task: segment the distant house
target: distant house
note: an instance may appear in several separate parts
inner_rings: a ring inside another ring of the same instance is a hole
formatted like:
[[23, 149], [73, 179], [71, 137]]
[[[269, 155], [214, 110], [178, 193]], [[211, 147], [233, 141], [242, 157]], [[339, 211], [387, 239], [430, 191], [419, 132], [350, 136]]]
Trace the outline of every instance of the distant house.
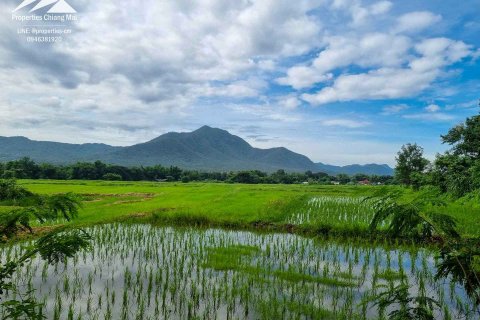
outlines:
[[155, 179], [156, 182], [166, 182], [169, 180], [167, 179]]
[[358, 184], [363, 185], [369, 185], [371, 184], [369, 180], [368, 179], [364, 179], [366, 180], [363, 180], [359, 182], [358, 183]]
[[336, 185], [340, 185], [340, 182], [338, 181], [331, 181], [331, 184]]
[[307, 185], [310, 183], [307, 181], [302, 182], [303, 185]]

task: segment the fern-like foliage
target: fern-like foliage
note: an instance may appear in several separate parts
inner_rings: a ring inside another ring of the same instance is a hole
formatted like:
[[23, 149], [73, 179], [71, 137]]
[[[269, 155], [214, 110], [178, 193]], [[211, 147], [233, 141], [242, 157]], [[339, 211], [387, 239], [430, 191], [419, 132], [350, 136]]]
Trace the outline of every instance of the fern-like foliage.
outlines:
[[440, 259], [437, 265], [436, 279], [445, 278], [450, 277], [451, 280], [463, 285], [468, 295], [474, 299], [477, 305], [480, 305], [480, 241], [479, 237], [474, 239], [463, 239], [456, 241], [452, 241], [447, 245], [443, 246], [440, 251]]
[[20, 300], [13, 300], [5, 301], [2, 305], [4, 309], [6, 319], [21, 319], [38, 320], [42, 320], [47, 319], [42, 312], [42, 305], [40, 304], [32, 297], [31, 292], [27, 293], [27, 297]]
[[370, 225], [371, 231], [375, 231], [386, 224], [386, 230], [392, 237], [413, 237], [430, 238], [434, 236], [445, 236], [457, 238], [459, 237], [456, 227], [456, 220], [449, 215], [438, 212], [438, 209], [445, 206], [445, 202], [434, 192], [428, 191], [417, 194], [413, 199], [405, 200], [403, 191], [400, 190], [392, 191], [382, 188], [372, 196], [365, 199], [372, 202], [375, 213]]
[[76, 229], [72, 230], [64, 230], [64, 228], [60, 228], [52, 232], [51, 232], [37, 240], [35, 246], [42, 258], [50, 263], [56, 263], [60, 261], [64, 261], [68, 258], [73, 257], [78, 250], [90, 248], [90, 244], [91, 236], [83, 230]]
[[[480, 306], [480, 238], [472, 239], [461, 238], [456, 228], [456, 222], [451, 216], [437, 212], [445, 205], [438, 194], [430, 191], [418, 193], [414, 198], [406, 201], [402, 191], [387, 192], [384, 188], [371, 197], [374, 204], [375, 214], [370, 225], [372, 231], [386, 225], [386, 231], [394, 237], [418, 237], [425, 238], [440, 237], [442, 245], [439, 250], [439, 258], [437, 262], [437, 269], [436, 278], [448, 279], [463, 285], [468, 295], [474, 299], [477, 306]], [[390, 319], [434, 319], [427, 314], [404, 307], [391, 314]], [[378, 306], [387, 305], [396, 301], [406, 301], [405, 288], [400, 287], [379, 297]], [[430, 308], [432, 302], [417, 300], [412, 301]], [[480, 312], [477, 308], [474, 312]], [[406, 316], [416, 316], [411, 318]]]
[[82, 230], [75, 229], [71, 230], [64, 227], [60, 227], [43, 236], [39, 239], [31, 246], [27, 248], [21, 257], [14, 261], [9, 261], [5, 264], [0, 266], [0, 294], [3, 294], [7, 290], [15, 290], [10, 280], [17, 268], [22, 266], [26, 262], [39, 253], [43, 259], [51, 263], [56, 263], [60, 261], [64, 261], [68, 258], [73, 256], [77, 252], [82, 249], [86, 249], [90, 248], [90, 242], [91, 238], [89, 234]]
[[[6, 312], [7, 319], [44, 319], [41, 306], [36, 302], [30, 293], [25, 299], [10, 280], [17, 269], [38, 254], [49, 263], [55, 263], [73, 256], [78, 250], [89, 248], [91, 238], [87, 233], [81, 230], [60, 227], [41, 237], [31, 246], [25, 249], [23, 255], [15, 260], [5, 262], [0, 268], [0, 297], [7, 291], [15, 291], [21, 300], [11, 300], [3, 302], [2, 306]], [[79, 197], [71, 193], [62, 194], [49, 196], [34, 194], [20, 186], [13, 180], [0, 180], [0, 201], [7, 201], [17, 206], [16, 209], [0, 214], [0, 242], [4, 242], [14, 237], [20, 232], [24, 231], [33, 232], [31, 221], [35, 220], [41, 223], [63, 219], [69, 221], [77, 216], [81, 203]]]
[[32, 232], [31, 221], [35, 220], [41, 223], [63, 219], [69, 221], [78, 216], [78, 212], [81, 205], [79, 197], [71, 193], [63, 194], [49, 196], [35, 196], [35, 200], [36, 204], [27, 207], [15, 209], [0, 214], [0, 242], [10, 239], [20, 232], [25, 231]]
[[78, 211], [81, 206], [81, 202], [79, 197], [72, 193], [67, 193], [65, 194], [59, 194], [40, 198], [39, 205], [37, 208], [39, 210], [39, 214], [37, 217], [42, 223], [50, 220], [54, 220], [62, 218], [69, 221], [78, 216]]
[[32, 228], [30, 226], [30, 220], [32, 215], [35, 215], [34, 210], [30, 210], [29, 208], [20, 208], [22, 209], [17, 209], [4, 213], [0, 213], [0, 242], [3, 242], [13, 237], [18, 233], [22, 231], [27, 231], [32, 232]]
[[439, 308], [440, 304], [432, 298], [425, 295], [413, 296], [409, 295], [409, 289], [408, 285], [403, 283], [396, 286], [389, 287], [386, 291], [380, 293], [373, 298], [375, 301], [374, 306], [378, 306], [382, 311], [389, 307], [393, 309], [388, 314], [388, 320], [435, 320], [434, 313], [435, 308]]

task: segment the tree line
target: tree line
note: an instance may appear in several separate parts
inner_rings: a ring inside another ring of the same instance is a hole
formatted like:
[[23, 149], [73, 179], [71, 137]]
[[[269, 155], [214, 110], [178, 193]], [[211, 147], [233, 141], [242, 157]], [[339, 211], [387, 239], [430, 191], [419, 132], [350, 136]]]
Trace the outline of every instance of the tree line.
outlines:
[[45, 163], [39, 164], [27, 157], [17, 160], [0, 163], [0, 178], [9, 179], [46, 179], [69, 180], [99, 180], [122, 181], [163, 181], [182, 182], [186, 183], [203, 181], [256, 184], [295, 184], [307, 182], [314, 184], [330, 184], [334, 182], [341, 184], [355, 184], [361, 181], [367, 180], [372, 183], [379, 184], [394, 184], [393, 177], [373, 175], [358, 174], [350, 176], [345, 174], [331, 175], [326, 173], [309, 171], [301, 173], [288, 172], [282, 169], [272, 173], [255, 170], [249, 170], [225, 172], [212, 172], [193, 170], [184, 170], [175, 166], [165, 167], [160, 165], [143, 167], [128, 167], [104, 163], [100, 161], [90, 162], [80, 162], [69, 165], [57, 165]]
[[418, 189], [427, 186], [431, 186], [436, 188], [443, 193], [447, 193], [457, 197], [461, 197], [480, 189], [480, 115], [476, 115], [466, 119], [463, 123], [457, 125], [449, 130], [446, 134], [441, 136], [442, 143], [449, 145], [450, 149], [442, 154], [437, 154], [435, 160], [430, 161], [423, 157], [423, 148], [415, 143], [410, 143], [403, 146], [396, 156], [397, 164], [395, 170], [396, 180], [405, 185]]

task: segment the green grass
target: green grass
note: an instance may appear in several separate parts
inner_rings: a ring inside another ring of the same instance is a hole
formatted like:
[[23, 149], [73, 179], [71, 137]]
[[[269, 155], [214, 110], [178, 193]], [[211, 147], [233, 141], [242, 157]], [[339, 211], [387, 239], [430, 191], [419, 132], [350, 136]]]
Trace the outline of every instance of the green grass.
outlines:
[[403, 280], [406, 276], [404, 274], [390, 270], [386, 270], [382, 272], [378, 274], [377, 273], [377, 278], [389, 281]]
[[273, 272], [273, 275], [283, 280], [293, 282], [310, 282], [324, 285], [328, 286], [341, 287], [356, 287], [359, 285], [352, 281], [347, 281], [334, 278], [315, 276], [310, 275], [296, 272], [292, 271], [283, 271], [277, 270]]
[[251, 223], [259, 221], [268, 222], [281, 222], [285, 223], [299, 204], [305, 199], [318, 195], [362, 196], [369, 193], [370, 187], [344, 187], [291, 185], [254, 185], [232, 184], [198, 183], [187, 184], [177, 183], [123, 182], [22, 180], [18, 182], [33, 192], [45, 194], [72, 192], [85, 195], [87, 200], [76, 223], [95, 223], [133, 214], [146, 213], [156, 213], [160, 217], [175, 217], [180, 216], [205, 217], [214, 222]]
[[[333, 186], [311, 185], [256, 185], [213, 183], [173, 183], [82, 181], [20, 180], [19, 183], [34, 192], [45, 194], [73, 192], [83, 195], [85, 202], [79, 216], [72, 224], [87, 225], [106, 222], [122, 221], [131, 217], [140, 217], [160, 223], [241, 228], [257, 228], [293, 232], [316, 233], [339, 235], [359, 235], [368, 233], [368, 228], [373, 212], [362, 199], [379, 188], [372, 186]], [[457, 200], [441, 210], [457, 219], [460, 232], [465, 235], [470, 236], [480, 235], [480, 206], [473, 200]], [[0, 205], [0, 212], [10, 209]], [[413, 192], [409, 191], [407, 197]]]
[[206, 261], [201, 265], [205, 268], [215, 269], [216, 271], [239, 270], [252, 273], [252, 269], [255, 269], [253, 273], [257, 273], [260, 271], [259, 269], [250, 267], [246, 265], [244, 259], [252, 256], [260, 252], [259, 248], [251, 246], [247, 246], [235, 245], [237, 246], [232, 246], [216, 248], [207, 248], [208, 255]]
[[332, 312], [332, 311], [321, 307], [317, 307], [312, 304], [306, 304], [294, 302], [288, 302], [276, 300], [260, 301], [260, 309], [263, 313], [260, 319], [280, 319], [285, 318], [285, 315], [281, 312], [286, 309], [292, 313], [301, 315], [300, 319], [325, 320], [344, 320], [363, 319], [359, 316], [354, 314], [347, 314], [339, 312]]
[[266, 281], [270, 277], [274, 277], [287, 282], [300, 282], [305, 283], [307, 282], [336, 287], [358, 287], [358, 283], [351, 280], [345, 280], [329, 277], [307, 274], [291, 270], [270, 270], [259, 267], [255, 262], [255, 258], [259, 258], [267, 254], [257, 247], [240, 245], [234, 245], [232, 246], [213, 248], [207, 248], [207, 256], [205, 261], [202, 265], [202, 267], [219, 271], [233, 271], [242, 273], [246, 275], [255, 276], [257, 280]]

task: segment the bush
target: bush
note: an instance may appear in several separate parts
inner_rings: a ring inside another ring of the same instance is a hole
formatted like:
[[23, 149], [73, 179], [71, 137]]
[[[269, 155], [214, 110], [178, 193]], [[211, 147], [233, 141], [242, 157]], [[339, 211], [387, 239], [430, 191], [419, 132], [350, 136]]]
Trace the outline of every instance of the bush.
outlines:
[[102, 179], [104, 180], [113, 181], [122, 181], [123, 179], [121, 175], [120, 174], [112, 173], [108, 173], [104, 175], [103, 175]]
[[0, 180], [0, 201], [7, 200], [20, 200], [33, 195], [32, 194], [32, 193], [24, 188], [17, 185], [16, 181], [12, 179], [8, 180]]

